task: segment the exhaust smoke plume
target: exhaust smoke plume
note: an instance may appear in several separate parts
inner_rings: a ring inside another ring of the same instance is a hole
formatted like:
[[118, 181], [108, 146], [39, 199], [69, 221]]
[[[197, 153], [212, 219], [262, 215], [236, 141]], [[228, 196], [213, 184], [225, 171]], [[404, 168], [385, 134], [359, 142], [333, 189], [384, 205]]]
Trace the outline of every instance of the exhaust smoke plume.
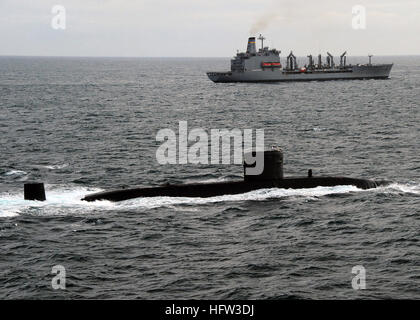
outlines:
[[280, 13], [276, 12], [268, 12], [270, 13], [266, 13], [259, 18], [252, 26], [250, 30], [250, 35], [255, 35], [256, 33], [264, 31], [270, 24], [278, 18], [280, 17]]

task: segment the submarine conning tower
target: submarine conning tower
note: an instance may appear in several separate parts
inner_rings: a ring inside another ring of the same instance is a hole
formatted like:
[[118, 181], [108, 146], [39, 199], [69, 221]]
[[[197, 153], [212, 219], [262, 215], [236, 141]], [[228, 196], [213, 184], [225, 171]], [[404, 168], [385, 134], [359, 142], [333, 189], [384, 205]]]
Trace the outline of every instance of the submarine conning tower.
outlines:
[[[277, 148], [277, 149], [262, 151], [254, 151], [245, 155], [244, 168], [244, 181], [249, 182], [255, 181], [274, 180], [283, 179], [283, 154], [282, 150]], [[258, 159], [263, 159], [263, 169], [261, 173], [256, 175], [254, 174], [247, 174], [247, 168], [256, 168]], [[253, 164], [249, 164], [245, 161], [252, 155], [252, 159], [256, 159]]]
[[255, 55], [257, 53], [256, 48], [256, 38], [254, 37], [249, 37], [248, 42], [247, 49], [246, 53], [253, 55]]

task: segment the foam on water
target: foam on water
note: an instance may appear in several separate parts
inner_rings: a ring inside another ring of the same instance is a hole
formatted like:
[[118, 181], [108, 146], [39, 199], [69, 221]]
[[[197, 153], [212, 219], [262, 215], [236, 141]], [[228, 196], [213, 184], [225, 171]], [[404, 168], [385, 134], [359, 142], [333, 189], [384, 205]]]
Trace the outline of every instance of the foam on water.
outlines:
[[211, 203], [224, 202], [247, 201], [262, 201], [270, 199], [285, 199], [294, 200], [307, 199], [315, 200], [323, 196], [334, 194], [345, 194], [355, 192], [374, 192], [395, 194], [406, 193], [420, 194], [420, 185], [393, 184], [388, 186], [374, 189], [364, 190], [351, 185], [345, 185], [329, 187], [319, 187], [303, 189], [283, 189], [279, 188], [261, 189], [241, 194], [231, 195], [227, 195], [205, 198], [181, 197], [153, 197], [132, 199], [117, 203], [117, 206], [122, 206], [126, 208], [132, 208], [139, 207], [152, 208], [184, 204], [193, 205], [199, 205]]
[[142, 207], [151, 208], [183, 204], [191, 204], [196, 205], [220, 202], [253, 201], [263, 201], [269, 199], [290, 198], [288, 199], [296, 198], [315, 199], [322, 196], [330, 194], [355, 192], [361, 190], [354, 186], [336, 186], [332, 187], [319, 187], [307, 189], [283, 189], [277, 188], [261, 189], [241, 194], [216, 196], [207, 198], [183, 197], [160, 197], [140, 198], [128, 200], [120, 203], [122, 205], [126, 207]]
[[392, 184], [384, 187], [380, 187], [376, 189], [374, 189], [378, 192], [384, 193], [397, 194], [406, 193], [416, 195], [420, 195], [420, 185], [418, 184], [402, 184], [394, 183]]
[[30, 201], [24, 200], [23, 193], [13, 194], [0, 194], [0, 217], [10, 217], [18, 215], [20, 213], [27, 213], [34, 212], [35, 214], [52, 215], [58, 215], [62, 212], [74, 213], [83, 210], [83, 211], [95, 209], [108, 210], [116, 210], [135, 209], [136, 207], [151, 208], [162, 207], [183, 204], [192, 204], [199, 205], [218, 202], [239, 201], [245, 201], [249, 200], [258, 201], [275, 198], [290, 198], [297, 197], [314, 198], [333, 193], [346, 193], [360, 190], [353, 186], [319, 187], [311, 189], [262, 189], [242, 194], [232, 195], [226, 195], [207, 198], [183, 197], [159, 197], [139, 198], [115, 203], [107, 201], [86, 202], [81, 200], [86, 194], [104, 191], [100, 189], [93, 189], [81, 187], [56, 187], [46, 186], [46, 194], [47, 200], [43, 202], [39, 201]]
[[246, 193], [233, 195], [225, 195], [207, 198], [185, 197], [153, 197], [139, 198], [118, 202], [102, 201], [88, 202], [80, 200], [87, 194], [103, 191], [102, 189], [68, 186], [70, 187], [58, 187], [46, 186], [47, 200], [43, 202], [37, 201], [28, 201], [23, 199], [23, 194], [0, 194], [0, 217], [12, 217], [23, 213], [45, 215], [55, 215], [77, 213], [85, 213], [95, 209], [108, 210], [123, 210], [139, 208], [150, 208], [165, 207], [179, 205], [203, 205], [211, 203], [224, 202], [251, 201], [262, 201], [270, 199], [284, 199], [293, 200], [308, 199], [315, 200], [323, 196], [334, 194], [346, 194], [354, 192], [370, 192], [392, 194], [396, 194], [407, 193], [416, 195], [420, 195], [420, 185], [416, 184], [391, 184], [391, 185], [374, 189], [364, 190], [358, 188], [354, 186], [348, 185], [329, 187], [320, 187], [304, 189], [282, 189], [278, 188], [262, 189], [257, 190]]
[[6, 176], [10, 176], [14, 175], [15, 176], [20, 176], [25, 175], [28, 173], [22, 170], [11, 170], [3, 174]]
[[104, 190], [98, 189], [70, 186], [72, 187], [58, 187], [46, 186], [46, 201], [32, 201], [24, 200], [24, 196], [23, 193], [13, 194], [0, 194], [0, 217], [9, 217], [16, 216], [23, 212], [27, 213], [32, 212], [39, 214], [50, 215], [66, 213], [66, 210], [71, 209], [71, 212], [80, 211], [80, 209], [85, 209], [101, 207], [101, 208], [114, 207], [113, 204], [107, 201], [93, 202], [89, 203], [80, 199], [88, 193], [99, 192]]
[[68, 164], [59, 164], [55, 165], [48, 165], [42, 167], [52, 170], [61, 169], [68, 167]]

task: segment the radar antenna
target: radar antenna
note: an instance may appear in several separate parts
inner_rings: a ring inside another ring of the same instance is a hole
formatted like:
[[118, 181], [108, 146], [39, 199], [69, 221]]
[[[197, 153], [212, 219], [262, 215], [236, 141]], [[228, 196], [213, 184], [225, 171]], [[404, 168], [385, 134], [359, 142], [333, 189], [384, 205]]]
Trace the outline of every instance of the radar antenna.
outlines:
[[264, 48], [263, 43], [266, 38], [264, 37], [260, 34], [258, 38], [258, 40], [261, 40], [261, 49], [263, 49]]

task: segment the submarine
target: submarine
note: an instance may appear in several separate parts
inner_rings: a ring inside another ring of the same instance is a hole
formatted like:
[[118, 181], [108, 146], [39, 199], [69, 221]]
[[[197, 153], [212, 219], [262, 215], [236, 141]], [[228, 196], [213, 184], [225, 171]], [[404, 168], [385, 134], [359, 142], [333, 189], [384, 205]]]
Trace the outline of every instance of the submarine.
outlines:
[[[321, 186], [326, 187], [342, 185], [352, 185], [362, 189], [369, 189], [390, 184], [390, 182], [384, 180], [380, 181], [347, 177], [319, 176], [313, 176], [311, 168], [308, 172], [307, 176], [301, 177], [284, 177], [283, 172], [283, 153], [281, 149], [276, 148], [271, 150], [262, 151], [261, 159], [264, 159], [264, 167], [261, 173], [256, 175], [247, 174], [247, 168], [255, 168], [256, 162], [248, 164], [245, 160], [243, 164], [244, 170], [244, 180], [207, 183], [177, 184], [166, 184], [161, 186], [140, 188], [124, 189], [101, 192], [87, 195], [81, 200], [88, 201], [106, 200], [114, 202], [122, 201], [142, 197], [155, 197], [159, 196], [176, 197], [200, 197], [204, 198], [225, 195], [239, 194], [248, 192], [259, 189], [272, 188], [297, 189], [306, 188], [313, 188]], [[253, 151], [251, 155], [256, 156], [257, 151]]]

